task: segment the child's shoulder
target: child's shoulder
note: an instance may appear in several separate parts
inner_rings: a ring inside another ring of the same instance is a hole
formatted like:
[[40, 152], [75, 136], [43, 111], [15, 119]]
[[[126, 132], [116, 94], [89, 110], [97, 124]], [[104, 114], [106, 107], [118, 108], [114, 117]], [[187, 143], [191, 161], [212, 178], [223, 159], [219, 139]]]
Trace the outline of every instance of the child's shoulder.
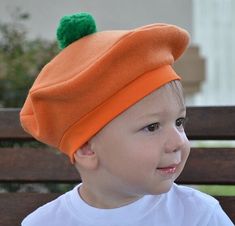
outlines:
[[[184, 218], [188, 218], [188, 222], [192, 222], [192, 219], [194, 219], [194, 225], [209, 225], [218, 226], [216, 225], [223, 226], [232, 226], [233, 224], [221, 207], [218, 201], [213, 197], [207, 194], [201, 192], [193, 188], [188, 187], [174, 184], [169, 194], [176, 204], [177, 209], [183, 209], [186, 214]], [[182, 225], [188, 225], [187, 223]]]
[[180, 203], [186, 206], [189, 206], [194, 207], [195, 205], [195, 208], [199, 206], [206, 209], [212, 209], [216, 206], [219, 205], [219, 202], [213, 197], [209, 195], [199, 191], [193, 188], [181, 185], [174, 184], [170, 192], [169, 191], [169, 196], [173, 199], [178, 203]]
[[194, 201], [198, 202], [202, 202], [206, 204], [211, 205], [213, 206], [218, 204], [218, 201], [213, 197], [196, 189], [195, 188], [181, 185], [173, 184], [172, 188], [171, 190], [172, 194], [176, 195], [176, 197], [180, 197], [179, 198], [184, 200], [185, 201], [190, 201], [194, 202]]
[[176, 211], [179, 216], [182, 215], [185, 221], [188, 222], [194, 221], [198, 221], [196, 225], [205, 225], [205, 222], [209, 222], [211, 218], [215, 213], [216, 209], [220, 208], [219, 202], [216, 199], [209, 195], [201, 192], [193, 188], [174, 184], [171, 189], [166, 195], [166, 205], [170, 208]]

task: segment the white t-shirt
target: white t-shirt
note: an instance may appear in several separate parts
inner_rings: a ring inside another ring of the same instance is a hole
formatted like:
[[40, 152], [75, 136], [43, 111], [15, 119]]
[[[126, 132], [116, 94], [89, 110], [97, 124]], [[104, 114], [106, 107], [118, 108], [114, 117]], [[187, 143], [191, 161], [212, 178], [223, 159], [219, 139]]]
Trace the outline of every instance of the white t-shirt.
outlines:
[[21, 226], [155, 226], [232, 226], [233, 224], [224, 212], [216, 199], [212, 197], [191, 188], [174, 184], [169, 192], [159, 195], [146, 195], [140, 199], [132, 203], [122, 207], [113, 209], [100, 209], [90, 206], [82, 200], [78, 192], [79, 184], [72, 190], [64, 194], [53, 201], [39, 208], [24, 219]]

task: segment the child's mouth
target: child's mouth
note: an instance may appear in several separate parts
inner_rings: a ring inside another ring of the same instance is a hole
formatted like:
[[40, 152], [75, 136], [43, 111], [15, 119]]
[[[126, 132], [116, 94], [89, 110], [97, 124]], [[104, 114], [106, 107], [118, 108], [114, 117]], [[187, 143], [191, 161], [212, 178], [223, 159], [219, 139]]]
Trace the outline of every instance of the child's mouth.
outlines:
[[171, 166], [162, 167], [158, 167], [157, 169], [161, 174], [166, 175], [170, 175], [175, 173], [177, 169], [177, 166], [179, 165], [169, 165]]

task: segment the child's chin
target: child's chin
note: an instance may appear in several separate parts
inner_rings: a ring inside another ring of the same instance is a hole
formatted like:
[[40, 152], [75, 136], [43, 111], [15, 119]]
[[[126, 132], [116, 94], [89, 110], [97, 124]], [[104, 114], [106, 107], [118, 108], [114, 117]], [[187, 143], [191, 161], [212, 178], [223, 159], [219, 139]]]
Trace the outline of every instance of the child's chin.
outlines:
[[170, 191], [171, 188], [173, 184], [173, 182], [169, 182], [167, 183], [161, 184], [155, 191], [151, 192], [151, 195], [159, 195], [164, 193], [168, 193], [166, 192]]

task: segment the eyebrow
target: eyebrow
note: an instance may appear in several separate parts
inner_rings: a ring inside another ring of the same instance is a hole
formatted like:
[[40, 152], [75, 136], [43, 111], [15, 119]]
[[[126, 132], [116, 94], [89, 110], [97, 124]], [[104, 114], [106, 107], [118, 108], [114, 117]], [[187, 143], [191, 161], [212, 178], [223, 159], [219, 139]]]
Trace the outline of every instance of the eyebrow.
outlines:
[[[140, 120], [144, 118], [149, 118], [159, 116], [163, 114], [165, 112], [155, 112], [151, 113], [142, 115], [141, 116], [136, 119], [139, 120]], [[181, 108], [180, 107], [179, 114], [182, 114], [186, 112], [186, 108]]]

